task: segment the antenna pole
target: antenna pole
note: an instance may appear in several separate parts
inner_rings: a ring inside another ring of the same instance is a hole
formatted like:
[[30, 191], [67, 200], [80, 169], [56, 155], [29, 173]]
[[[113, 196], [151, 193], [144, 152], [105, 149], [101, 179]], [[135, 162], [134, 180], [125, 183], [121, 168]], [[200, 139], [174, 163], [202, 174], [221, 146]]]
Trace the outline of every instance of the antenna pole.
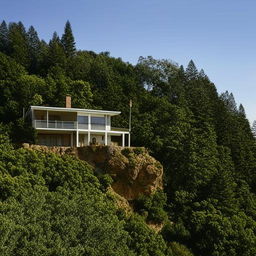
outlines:
[[131, 114], [132, 104], [132, 100], [130, 100], [129, 105], [130, 109], [129, 110], [129, 136], [128, 143], [128, 147], [130, 147], [131, 135]]

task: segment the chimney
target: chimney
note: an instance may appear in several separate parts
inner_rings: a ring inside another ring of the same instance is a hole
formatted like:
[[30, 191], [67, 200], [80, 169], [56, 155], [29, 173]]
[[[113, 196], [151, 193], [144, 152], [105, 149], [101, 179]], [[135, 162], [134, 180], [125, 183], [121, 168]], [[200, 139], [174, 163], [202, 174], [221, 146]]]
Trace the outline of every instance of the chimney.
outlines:
[[71, 96], [67, 95], [66, 98], [66, 108], [71, 108]]

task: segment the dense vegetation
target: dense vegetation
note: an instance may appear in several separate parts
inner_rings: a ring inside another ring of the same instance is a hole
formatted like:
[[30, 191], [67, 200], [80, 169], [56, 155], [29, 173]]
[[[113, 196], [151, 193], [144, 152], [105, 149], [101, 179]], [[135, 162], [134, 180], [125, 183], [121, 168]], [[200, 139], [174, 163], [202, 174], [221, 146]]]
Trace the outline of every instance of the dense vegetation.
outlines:
[[[256, 200], [255, 196], [256, 166], [255, 139], [252, 134], [243, 106], [237, 107], [233, 94], [228, 92], [218, 94], [215, 86], [202, 71], [198, 72], [192, 60], [186, 69], [168, 60], [157, 60], [150, 57], [141, 57], [135, 66], [112, 57], [108, 52], [97, 54], [90, 51], [77, 51], [70, 24], [66, 24], [64, 34], [60, 39], [55, 32], [49, 44], [39, 39], [34, 28], [25, 29], [21, 22], [8, 24], [2, 22], [0, 29], [0, 119], [2, 123], [1, 130], [8, 134], [13, 143], [34, 142], [34, 132], [22, 119], [23, 107], [26, 111], [31, 104], [41, 104], [55, 106], [63, 106], [66, 93], [72, 95], [73, 107], [89, 107], [123, 111], [121, 116], [115, 119], [113, 125], [128, 127], [129, 99], [133, 100], [133, 114], [132, 145], [137, 146], [145, 146], [164, 166], [165, 195], [160, 194], [149, 199], [141, 197], [135, 204], [142, 217], [136, 215], [128, 219], [121, 214], [116, 213], [111, 201], [100, 189], [97, 180], [86, 165], [51, 155], [42, 156], [22, 149], [15, 150], [5, 145], [1, 147], [1, 171], [0, 238], [1, 250], [8, 255], [26, 255], [33, 250], [37, 254], [54, 255], [126, 255], [133, 254], [142, 255], [191, 255], [185, 246], [198, 256], [256, 256]], [[159, 236], [146, 227], [142, 218], [166, 223]]]

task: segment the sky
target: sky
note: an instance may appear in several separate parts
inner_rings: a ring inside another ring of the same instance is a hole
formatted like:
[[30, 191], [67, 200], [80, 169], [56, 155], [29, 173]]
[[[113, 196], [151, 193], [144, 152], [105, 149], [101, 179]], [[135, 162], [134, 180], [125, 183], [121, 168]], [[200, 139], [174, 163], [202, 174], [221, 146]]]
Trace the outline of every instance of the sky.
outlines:
[[245, 108], [247, 116], [251, 122], [256, 119], [256, 14], [256, 0], [250, 0], [128, 0], [15, 0], [0, 0], [0, 21], [13, 22], [22, 21], [27, 28], [32, 24], [36, 29], [40, 38], [48, 42], [55, 30], [61, 37], [66, 21], [70, 20], [77, 48], [83, 50], [91, 50], [96, 52], [109, 51], [112, 57], [120, 57], [126, 62], [136, 64], [140, 56], [152, 56], [157, 59], [169, 59], [185, 67], [192, 58], [198, 69], [203, 68], [211, 81], [215, 83], [219, 93], [227, 91], [234, 93], [237, 104], [242, 103]]

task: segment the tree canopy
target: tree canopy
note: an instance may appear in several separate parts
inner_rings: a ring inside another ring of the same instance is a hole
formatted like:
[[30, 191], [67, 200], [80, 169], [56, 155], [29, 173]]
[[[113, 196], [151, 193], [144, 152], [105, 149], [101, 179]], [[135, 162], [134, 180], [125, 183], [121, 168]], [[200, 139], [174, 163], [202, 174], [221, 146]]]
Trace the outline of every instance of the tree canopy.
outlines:
[[[27, 31], [21, 22], [7, 25], [3, 20], [0, 27], [0, 110], [1, 130], [9, 136], [10, 141], [16, 145], [22, 142], [34, 142], [35, 134], [31, 127], [22, 119], [22, 108], [28, 109], [30, 104], [41, 104], [53, 106], [64, 106], [64, 99], [67, 94], [71, 95], [75, 107], [119, 110], [123, 114], [113, 119], [112, 126], [128, 127], [129, 101], [133, 100], [132, 117], [132, 146], [145, 146], [154, 157], [164, 165], [164, 192], [134, 201], [136, 213], [129, 217], [125, 217], [117, 211], [108, 195], [100, 189], [99, 182], [90, 168], [86, 163], [66, 157], [60, 157], [14, 148], [1, 137], [0, 172], [0, 226], [2, 231], [0, 236], [2, 255], [25, 255], [33, 252], [44, 255], [161, 255], [231, 256], [254, 256], [256, 245], [256, 153], [255, 136], [247, 119], [244, 107], [236, 103], [234, 95], [230, 92], [218, 93], [215, 86], [203, 70], [198, 70], [192, 59], [186, 68], [168, 59], [157, 60], [150, 56], [140, 57], [136, 65], [125, 62], [120, 58], [114, 58], [107, 52], [96, 53], [88, 50], [76, 50], [74, 38], [70, 23], [66, 23], [64, 34], [60, 38], [55, 32], [49, 43], [39, 39], [35, 28], [31, 27]], [[145, 221], [162, 222], [163, 229], [157, 234], [145, 225]]]

